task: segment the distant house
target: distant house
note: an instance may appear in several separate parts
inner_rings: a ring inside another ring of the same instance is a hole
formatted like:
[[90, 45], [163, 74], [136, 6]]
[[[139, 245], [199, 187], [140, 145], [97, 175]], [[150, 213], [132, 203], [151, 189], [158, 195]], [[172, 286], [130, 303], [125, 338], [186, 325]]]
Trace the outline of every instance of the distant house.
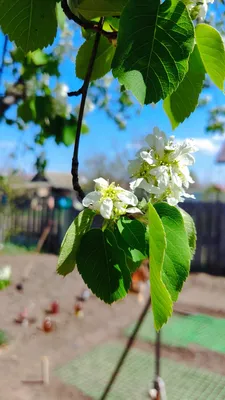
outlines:
[[225, 162], [225, 142], [223, 142], [221, 147], [217, 155], [216, 159], [216, 163], [219, 164], [224, 164]]
[[[82, 204], [78, 201], [77, 196], [72, 186], [72, 178], [70, 173], [52, 172], [47, 172], [43, 174], [36, 174], [34, 177], [25, 179], [23, 183], [15, 184], [11, 185], [12, 189], [17, 190], [21, 195], [19, 196], [20, 202], [30, 203], [37, 206], [44, 202], [48, 202], [50, 208], [54, 208], [56, 206], [60, 208], [68, 208], [73, 207], [79, 210], [82, 209]], [[85, 177], [82, 177], [81, 180], [85, 181]]]

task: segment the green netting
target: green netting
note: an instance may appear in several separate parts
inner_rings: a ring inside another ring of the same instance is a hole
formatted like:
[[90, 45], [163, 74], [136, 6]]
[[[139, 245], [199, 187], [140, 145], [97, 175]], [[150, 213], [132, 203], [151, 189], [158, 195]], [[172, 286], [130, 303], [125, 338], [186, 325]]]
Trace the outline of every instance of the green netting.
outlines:
[[[78, 357], [70, 363], [58, 369], [56, 373], [65, 383], [74, 385], [84, 393], [94, 399], [99, 399], [108, 381], [123, 350], [123, 346], [119, 343], [103, 344], [82, 356]], [[203, 370], [189, 367], [177, 362], [162, 358], [162, 376], [166, 384], [167, 396], [168, 400], [225, 400], [225, 377]], [[140, 400], [149, 399], [148, 391], [151, 386], [154, 373], [154, 359], [153, 355], [138, 349], [132, 349], [129, 354], [121, 371], [110, 393], [107, 398], [109, 400]]]
[[[197, 315], [187, 315], [189, 316], [174, 315], [162, 329], [162, 343], [167, 345], [186, 348], [192, 344], [200, 346], [212, 351], [216, 351], [221, 353], [225, 353], [225, 319], [216, 318], [205, 315], [199, 314]], [[141, 340], [155, 342], [155, 333], [152, 315], [153, 314], [149, 313], [142, 325], [138, 336]], [[133, 329], [134, 325], [125, 330], [126, 335], [130, 335]]]

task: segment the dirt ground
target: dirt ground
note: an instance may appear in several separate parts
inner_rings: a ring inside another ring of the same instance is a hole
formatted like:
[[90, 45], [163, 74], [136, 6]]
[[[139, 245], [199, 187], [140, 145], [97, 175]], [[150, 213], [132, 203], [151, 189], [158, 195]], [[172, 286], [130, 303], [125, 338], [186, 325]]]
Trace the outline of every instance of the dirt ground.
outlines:
[[[41, 356], [48, 356], [50, 363], [50, 371], [66, 363], [100, 343], [118, 338], [125, 343], [122, 333], [123, 329], [137, 319], [143, 307], [137, 300], [137, 296], [132, 294], [119, 303], [109, 306], [92, 296], [85, 304], [83, 319], [77, 318], [74, 313], [75, 296], [78, 296], [85, 286], [77, 271], [64, 279], [56, 274], [57, 257], [49, 255], [27, 255], [15, 256], [0, 255], [0, 266], [7, 264], [12, 265], [13, 277], [13, 284], [7, 289], [0, 293], [0, 329], [7, 331], [10, 337], [10, 345], [0, 350], [0, 400], [67, 400], [71, 399], [84, 400], [88, 398], [77, 391], [75, 387], [65, 385], [56, 378], [52, 372], [49, 386], [45, 387], [35, 382], [41, 379]], [[225, 278], [212, 277], [201, 274], [191, 275], [187, 282], [176, 306], [177, 310], [187, 312], [203, 312], [218, 316], [225, 316], [225, 302], [224, 298], [225, 288]], [[225, 375], [224, 365], [225, 356], [198, 349], [181, 350], [164, 347], [162, 353], [166, 356], [193, 365], [206, 368]], [[60, 304], [60, 313], [53, 318], [56, 322], [57, 328], [54, 332], [46, 334], [40, 328], [45, 315], [45, 311], [56, 298]], [[14, 319], [26, 306], [29, 311], [29, 315], [37, 319], [35, 323], [27, 327], [15, 323]], [[24, 284], [24, 291], [19, 293], [14, 286], [20, 282], [22, 275], [31, 268], [28, 280]], [[145, 348], [149, 351], [153, 346], [146, 345], [137, 341], [136, 346]]]

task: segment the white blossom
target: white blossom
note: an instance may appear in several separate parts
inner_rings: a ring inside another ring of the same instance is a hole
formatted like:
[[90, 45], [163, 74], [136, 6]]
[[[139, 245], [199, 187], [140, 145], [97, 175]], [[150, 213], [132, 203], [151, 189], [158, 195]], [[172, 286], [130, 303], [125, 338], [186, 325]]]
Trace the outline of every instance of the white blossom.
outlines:
[[106, 179], [100, 177], [100, 178], [94, 180], [95, 184], [95, 191], [89, 193], [83, 200], [83, 206], [88, 207], [99, 213], [106, 219], [112, 219], [116, 220], [122, 215], [129, 213], [141, 213], [141, 211], [137, 208], [138, 200], [135, 194], [118, 186], [113, 181], [110, 185]]
[[130, 161], [128, 169], [130, 174], [134, 179], [130, 184], [131, 189], [134, 190], [139, 187], [147, 192], [151, 201], [168, 201], [169, 204], [174, 205], [180, 202], [183, 202], [186, 197], [195, 198], [184, 191], [189, 188], [190, 183], [194, 183], [189, 171], [189, 166], [193, 164], [195, 160], [192, 154], [197, 151], [194, 141], [190, 139], [185, 140], [182, 142], [176, 142], [174, 136], [167, 138], [165, 133], [154, 127], [153, 134], [148, 135], [145, 139], [148, 146], [138, 152], [135, 160]]
[[57, 83], [55, 88], [54, 90], [57, 97], [67, 98], [67, 93], [68, 95], [69, 88], [66, 84], [62, 83]]
[[190, 12], [194, 9], [197, 13], [197, 17], [201, 20], [203, 21], [205, 19], [208, 9], [208, 4], [211, 3], [211, 4], [214, 3], [214, 0], [191, 0], [193, 1], [189, 1], [189, 2], [187, 5]]
[[11, 267], [8, 265], [5, 266], [1, 268], [0, 269], [0, 281], [10, 281], [11, 277]]

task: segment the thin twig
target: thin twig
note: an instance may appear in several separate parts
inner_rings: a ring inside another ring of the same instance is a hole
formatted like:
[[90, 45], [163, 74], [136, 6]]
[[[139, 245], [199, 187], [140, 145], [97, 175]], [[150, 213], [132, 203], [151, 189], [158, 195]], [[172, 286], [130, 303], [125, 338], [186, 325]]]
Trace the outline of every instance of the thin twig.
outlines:
[[[86, 100], [91, 77], [96, 57], [101, 36], [101, 32], [97, 32], [89, 63], [83, 85], [81, 89], [82, 96], [81, 101], [78, 118], [77, 125], [76, 135], [72, 163], [72, 167], [71, 171], [73, 179], [73, 188], [78, 194], [81, 199], [83, 199], [85, 195], [79, 183], [78, 169], [79, 165], [78, 157], [80, 138], [83, 118]], [[102, 17], [99, 23], [99, 28], [103, 27], [104, 19]]]
[[106, 387], [103, 394], [100, 399], [100, 400], [104, 400], [106, 399], [109, 392], [110, 392], [111, 388], [117, 377], [131, 348], [142, 324], [151, 304], [151, 297], [149, 297], [143, 310], [138, 320], [134, 330], [128, 341], [123, 353], [120, 358], [116, 367]]
[[5, 35], [4, 44], [3, 43], [2, 58], [0, 68], [0, 84], [1, 86], [1, 82], [4, 68], [5, 64], [5, 58], [7, 50], [8, 41], [8, 37], [9, 36]]
[[101, 25], [101, 27], [100, 28], [99, 24], [93, 23], [93, 22], [82, 19], [81, 20], [78, 16], [74, 15], [69, 6], [67, 0], [61, 0], [62, 9], [69, 20], [72, 20], [80, 26], [86, 29], [92, 30], [96, 32], [100, 32], [101, 34], [102, 35], [106, 37], [110, 40], [115, 40], [117, 37], [117, 31], [109, 32], [103, 30]]
[[81, 95], [82, 95], [83, 91], [83, 84], [82, 86], [79, 90], [75, 91], [68, 92], [67, 96], [68, 95], [70, 97], [76, 96], [77, 97]]

